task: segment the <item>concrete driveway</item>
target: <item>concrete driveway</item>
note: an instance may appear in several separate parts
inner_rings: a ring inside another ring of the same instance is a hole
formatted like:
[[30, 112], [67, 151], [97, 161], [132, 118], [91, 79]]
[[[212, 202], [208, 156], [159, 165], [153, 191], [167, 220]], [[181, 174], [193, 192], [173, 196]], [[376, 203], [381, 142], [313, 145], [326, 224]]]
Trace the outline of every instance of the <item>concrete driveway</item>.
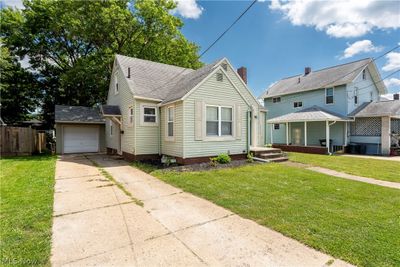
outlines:
[[[51, 263], [55, 266], [86, 266], [90, 265], [111, 266], [323, 266], [347, 266], [348, 264], [312, 249], [298, 242], [237, 215], [210, 202], [181, 191], [137, 169], [131, 167], [124, 161], [114, 159], [105, 155], [89, 155], [89, 159], [81, 155], [62, 156], [57, 162]], [[143, 207], [136, 204], [133, 199], [102, 175], [97, 167], [93, 166], [91, 160], [100, 165], [128, 190], [133, 196], [144, 203]]]

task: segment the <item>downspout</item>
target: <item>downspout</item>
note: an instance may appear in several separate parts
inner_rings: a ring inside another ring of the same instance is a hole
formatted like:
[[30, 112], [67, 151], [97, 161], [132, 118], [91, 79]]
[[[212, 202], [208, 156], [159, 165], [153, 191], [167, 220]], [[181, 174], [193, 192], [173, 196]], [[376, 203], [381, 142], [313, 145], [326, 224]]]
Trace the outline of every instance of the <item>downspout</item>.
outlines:
[[263, 113], [265, 114], [264, 117], [265, 121], [264, 119], [264, 147], [267, 143], [267, 112]]
[[247, 121], [246, 119], [247, 129], [247, 138], [246, 143], [247, 153], [251, 152], [250, 151], [250, 134], [249, 130], [251, 126], [250, 123], [250, 112], [248, 109], [247, 113], [247, 117], [246, 115]]
[[161, 107], [159, 107], [159, 113], [158, 120], [159, 118], [158, 127], [159, 140], [158, 145], [158, 153], [160, 157], [161, 155], [161, 145], [162, 147], [161, 140], [162, 136], [161, 135], [161, 117], [162, 119], [161, 111]]

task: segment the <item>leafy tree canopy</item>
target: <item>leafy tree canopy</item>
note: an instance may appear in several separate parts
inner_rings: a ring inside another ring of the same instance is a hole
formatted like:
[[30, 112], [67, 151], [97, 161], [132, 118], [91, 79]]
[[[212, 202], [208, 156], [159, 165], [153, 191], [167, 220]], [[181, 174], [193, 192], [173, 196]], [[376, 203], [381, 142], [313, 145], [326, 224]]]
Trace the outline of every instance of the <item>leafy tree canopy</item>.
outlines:
[[[47, 0], [24, 0], [25, 9], [21, 10], [6, 8], [0, 11], [1, 20], [0, 24], [1, 33], [5, 46], [13, 57], [29, 56], [32, 72], [36, 73], [44, 93], [40, 100], [45, 119], [51, 120], [55, 104], [83, 105], [88, 106], [105, 101], [107, 93], [112, 65], [115, 54], [120, 54], [190, 68], [199, 68], [202, 64], [198, 58], [198, 46], [186, 39], [180, 31], [183, 24], [181, 19], [172, 15], [172, 10], [177, 6], [173, 0], [137, 0], [133, 1], [121, 0], [84, 1], [66, 0], [61, 1]], [[2, 102], [7, 100], [2, 95]]]

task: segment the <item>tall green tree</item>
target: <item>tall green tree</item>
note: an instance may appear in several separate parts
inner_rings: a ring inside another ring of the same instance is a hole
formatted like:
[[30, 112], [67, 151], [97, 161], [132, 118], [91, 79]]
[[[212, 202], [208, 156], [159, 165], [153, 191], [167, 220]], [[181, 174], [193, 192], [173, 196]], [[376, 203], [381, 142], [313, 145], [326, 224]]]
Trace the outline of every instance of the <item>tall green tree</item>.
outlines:
[[0, 89], [1, 105], [0, 110], [3, 121], [8, 124], [18, 121], [26, 120], [31, 118], [30, 114], [34, 112], [36, 108], [40, 105], [40, 101], [42, 94], [37, 78], [34, 73], [30, 72], [23, 68], [16, 57], [13, 57], [5, 46], [1, 46], [0, 59]]
[[180, 31], [183, 24], [181, 19], [173, 15], [171, 11], [177, 6], [173, 0], [137, 0], [133, 1], [121, 0], [82, 1], [70, 0], [57, 1], [51, 0], [24, 0], [24, 10], [18, 10], [6, 8], [0, 11], [1, 20], [0, 24], [2, 36], [7, 47], [12, 55], [23, 57], [28, 55], [33, 71], [37, 74], [44, 93], [42, 101], [44, 115], [47, 120], [51, 120], [54, 104], [84, 105], [89, 106], [105, 101], [107, 93], [112, 65], [115, 54], [121, 54], [189, 68], [199, 68], [202, 64], [198, 58], [198, 47], [193, 43], [187, 40]]

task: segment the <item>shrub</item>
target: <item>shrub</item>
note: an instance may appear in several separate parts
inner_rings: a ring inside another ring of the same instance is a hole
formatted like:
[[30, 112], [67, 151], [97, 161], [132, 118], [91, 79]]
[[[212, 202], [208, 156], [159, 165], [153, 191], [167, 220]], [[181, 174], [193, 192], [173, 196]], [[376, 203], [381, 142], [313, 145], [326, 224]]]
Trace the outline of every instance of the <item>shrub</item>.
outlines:
[[217, 161], [217, 157], [213, 157], [215, 158], [210, 158], [210, 165], [214, 167], [217, 166], [218, 162]]
[[218, 155], [218, 156], [214, 158], [218, 163], [222, 164], [226, 164], [231, 162], [231, 159], [229, 155], [227, 154], [222, 154]]
[[249, 152], [247, 155], [247, 162], [250, 163], [254, 162], [254, 161], [253, 157], [254, 159], [253, 153]]

